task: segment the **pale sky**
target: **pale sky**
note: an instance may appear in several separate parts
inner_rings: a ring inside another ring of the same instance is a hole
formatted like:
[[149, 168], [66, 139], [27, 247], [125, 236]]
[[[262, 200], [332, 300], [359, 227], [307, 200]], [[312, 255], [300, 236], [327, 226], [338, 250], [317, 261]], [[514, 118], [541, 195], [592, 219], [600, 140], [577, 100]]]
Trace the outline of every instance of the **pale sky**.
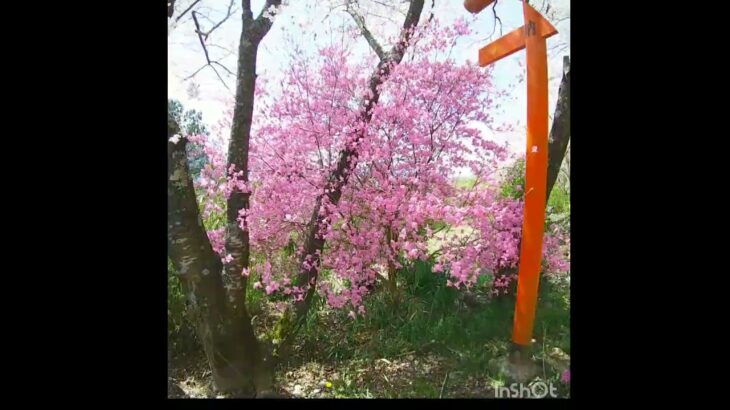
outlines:
[[[332, 28], [340, 27], [344, 23], [352, 25], [351, 17], [341, 11], [329, 13], [329, 4], [343, 2], [300, 0], [290, 0], [275, 19], [271, 29], [260, 45], [257, 62], [257, 74], [276, 80], [282, 77], [281, 71], [287, 64], [292, 42], [308, 53], [332, 41]], [[225, 100], [232, 99], [233, 93], [227, 90], [210, 67], [206, 67], [191, 80], [184, 79], [205, 64], [205, 56], [198, 39], [190, 11], [174, 27], [168, 37], [168, 96], [182, 102], [185, 108], [201, 110], [205, 124], [214, 124], [225, 115]], [[445, 24], [464, 16], [475, 33], [459, 42], [451, 57], [458, 61], [477, 61], [479, 49], [500, 37], [499, 30], [489, 39], [494, 27], [492, 5], [474, 17], [463, 8], [463, 0], [435, 0], [434, 15]], [[526, 82], [522, 82], [512, 89], [509, 99], [496, 114], [498, 121], [515, 124], [515, 132], [490, 135], [490, 139], [500, 142], [509, 141], [512, 152], [525, 152]], [[206, 43], [211, 60], [217, 60], [233, 72], [236, 72], [236, 55], [225, 50], [237, 51], [241, 27], [240, 1], [235, 0], [233, 15], [210, 35]], [[560, 33], [548, 39], [550, 87], [550, 116], [554, 107], [562, 71], [562, 55], [570, 55], [570, 20], [566, 19], [559, 22], [551, 21]], [[391, 10], [386, 10], [372, 1], [364, 0], [362, 4], [373, 4], [369, 9], [374, 15], [366, 17], [367, 26], [377, 37], [385, 50], [385, 36], [396, 34], [403, 21], [403, 16]], [[495, 84], [501, 89], [515, 83], [517, 76], [524, 75], [524, 64], [520, 68], [519, 61], [524, 62], [524, 50], [494, 63]], [[502, 35], [522, 25], [522, 6], [519, 0], [500, 0], [495, 9], [502, 23]], [[202, 0], [195, 9], [211, 19], [199, 18], [202, 30], [206, 31], [225, 15], [231, 0]], [[560, 17], [570, 17], [570, 0], [549, 0]], [[364, 38], [359, 36], [354, 49], [357, 53], [372, 53]], [[218, 71], [231, 89], [235, 88], [235, 78], [217, 66]], [[252, 10], [256, 18], [265, 0], [252, 0]], [[408, 3], [400, 0], [383, 0], [380, 2], [397, 5], [405, 12]], [[427, 19], [431, 9], [431, 0], [426, 0], [420, 21]], [[177, 0], [176, 14], [185, 9], [193, 0]], [[187, 92], [192, 83], [199, 91], [194, 97]], [[541, 0], [531, 1], [533, 7], [540, 8]], [[392, 22], [378, 16], [392, 17]], [[555, 46], [568, 45], [558, 51]]]

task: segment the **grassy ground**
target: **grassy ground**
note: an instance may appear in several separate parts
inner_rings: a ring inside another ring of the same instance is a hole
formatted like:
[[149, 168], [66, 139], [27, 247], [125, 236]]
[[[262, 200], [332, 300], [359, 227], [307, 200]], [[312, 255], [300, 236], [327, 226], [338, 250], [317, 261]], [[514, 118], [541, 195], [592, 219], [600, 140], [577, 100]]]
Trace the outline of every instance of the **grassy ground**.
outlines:
[[[332, 382], [332, 389], [308, 389], [299, 382], [301, 395], [336, 397], [492, 397], [492, 387], [507, 382], [493, 362], [506, 354], [511, 333], [514, 297], [501, 297], [474, 308], [467, 307], [459, 297], [458, 292], [445, 286], [445, 279], [431, 273], [427, 266], [421, 265], [400, 283], [404, 291], [404, 298], [399, 306], [390, 306], [384, 293], [375, 294], [367, 304], [368, 314], [356, 320], [349, 319], [344, 312], [321, 309], [305, 331], [298, 353], [299, 360], [288, 363], [292, 369], [282, 375], [282, 387], [292, 393], [300, 376], [296, 371], [302, 367], [317, 370], [317, 382]], [[545, 368], [539, 378], [559, 385], [560, 373], [566, 368], [570, 350], [569, 321], [569, 301], [567, 283], [556, 280], [546, 280], [543, 285], [539, 309], [535, 325], [534, 359]], [[487, 299], [485, 287], [476, 292], [478, 296]], [[567, 396], [567, 386], [560, 393]]]
[[[347, 311], [329, 309], [321, 302], [317, 304], [299, 338], [291, 359], [276, 372], [280, 394], [290, 397], [362, 398], [419, 398], [494, 397], [494, 387], [510, 384], [495, 362], [506, 355], [510, 339], [515, 299], [510, 295], [489, 299], [489, 279], [473, 291], [478, 304], [466, 303], [459, 292], [445, 286], [445, 278], [432, 273], [425, 262], [399, 274], [399, 285], [402, 295], [400, 304], [392, 306], [384, 289], [378, 289], [366, 299], [367, 315], [353, 320], [347, 316]], [[569, 387], [559, 381], [561, 373], [569, 367], [570, 343], [570, 285], [569, 276], [542, 278], [534, 332], [532, 358], [539, 366], [538, 374], [532, 381], [552, 382], [561, 397], [569, 397]], [[169, 311], [169, 397], [216, 397], [211, 388], [210, 372], [189, 325], [182, 314], [182, 298], [178, 284], [171, 278]], [[258, 334], [266, 334], [276, 321], [276, 309], [259, 290], [248, 289], [248, 301]], [[569, 231], [570, 199], [568, 190], [556, 183], [548, 204], [548, 223], [561, 223]], [[504, 186], [503, 195], [520, 198], [523, 172], [517, 165], [511, 183]], [[468, 186], [474, 182], [465, 178], [456, 185]]]
[[[474, 293], [485, 303], [470, 308], [460, 299], [458, 291], [445, 287], [445, 279], [430, 272], [428, 265], [423, 264], [404, 273], [400, 284], [404, 296], [398, 306], [391, 305], [384, 290], [379, 290], [365, 303], [369, 314], [354, 320], [348, 317], [346, 311], [336, 311], [319, 305], [304, 329], [290, 361], [282, 366], [276, 374], [281, 394], [291, 397], [369, 398], [409, 398], [494, 397], [493, 387], [510, 384], [493, 362], [507, 353], [511, 332], [514, 297], [507, 295], [488, 301], [486, 283]], [[559, 381], [560, 375], [568, 366], [570, 350], [569, 316], [569, 283], [561, 278], [545, 278], [542, 282], [536, 322], [533, 358], [541, 369], [535, 381], [553, 382], [562, 397], [569, 396], [568, 387]], [[203, 357], [196, 361], [183, 365], [193, 371], [172, 376], [188, 397], [208, 397], [212, 395]]]

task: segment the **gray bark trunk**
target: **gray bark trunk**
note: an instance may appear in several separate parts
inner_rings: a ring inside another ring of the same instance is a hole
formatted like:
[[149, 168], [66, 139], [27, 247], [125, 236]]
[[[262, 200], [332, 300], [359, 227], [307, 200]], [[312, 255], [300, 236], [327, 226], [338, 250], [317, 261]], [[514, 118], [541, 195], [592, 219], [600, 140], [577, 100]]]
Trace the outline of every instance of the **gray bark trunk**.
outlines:
[[[200, 215], [193, 185], [189, 172], [186, 151], [187, 140], [182, 138], [176, 143], [168, 140], [168, 254], [180, 279], [187, 298], [188, 312], [196, 324], [198, 334], [211, 369], [216, 387], [222, 391], [247, 395], [253, 395], [252, 358], [248, 352], [256, 342], [249, 322], [242, 324], [235, 321], [227, 304], [222, 278], [222, 263], [219, 256], [214, 252], [206, 234]], [[177, 124], [170, 121], [168, 128], [168, 138], [179, 132]]]
[[[226, 252], [234, 259], [224, 266], [210, 244], [201, 219], [186, 158], [185, 138], [176, 143], [168, 141], [168, 252], [180, 277], [190, 302], [191, 312], [197, 320], [200, 338], [209, 361], [217, 389], [242, 396], [268, 394], [273, 383], [271, 363], [262, 352], [261, 346], [253, 331], [249, 314], [246, 308], [246, 292], [247, 278], [241, 274], [243, 269], [249, 267], [249, 232], [240, 228], [238, 221], [239, 211], [249, 208], [249, 193], [233, 192], [227, 201]], [[271, 27], [272, 21], [260, 15], [253, 19], [249, 0], [242, 0], [242, 30], [240, 38], [237, 73], [236, 96], [228, 155], [228, 167], [235, 165], [235, 171], [244, 171], [243, 178], [248, 182], [248, 153], [253, 110], [258, 46]], [[168, 138], [179, 131], [179, 126], [169, 119]], [[264, 9], [281, 4], [281, 0], [267, 0]]]
[[[225, 244], [226, 252], [233, 260], [225, 265], [223, 271], [223, 279], [231, 311], [231, 329], [238, 336], [237, 342], [247, 347], [238, 353], [244, 356], [239, 358], [240, 366], [247, 366], [248, 374], [253, 375], [254, 389], [259, 394], [270, 391], [273, 384], [272, 364], [255, 335], [251, 326], [251, 319], [246, 307], [247, 277], [242, 275], [242, 270], [249, 267], [250, 249], [249, 230], [241, 228], [239, 221], [240, 210], [248, 210], [250, 193], [233, 191], [227, 201], [226, 232]], [[254, 20], [250, 7], [250, 2], [243, 1], [242, 28], [239, 44], [235, 103], [228, 152], [227, 166], [235, 165], [235, 172], [243, 171], [243, 180], [249, 182], [248, 172], [249, 148], [254, 102], [256, 76], [256, 65], [258, 46], [271, 27], [272, 22], [261, 14]], [[268, 0], [264, 6], [264, 11], [272, 5], [279, 5], [281, 0]]]
[[548, 164], [547, 185], [547, 193], [546, 200], [548, 200], [552, 189], [557, 179], [570, 139], [570, 60], [569, 56], [565, 56], [563, 62], [563, 76], [561, 82], [549, 138]]

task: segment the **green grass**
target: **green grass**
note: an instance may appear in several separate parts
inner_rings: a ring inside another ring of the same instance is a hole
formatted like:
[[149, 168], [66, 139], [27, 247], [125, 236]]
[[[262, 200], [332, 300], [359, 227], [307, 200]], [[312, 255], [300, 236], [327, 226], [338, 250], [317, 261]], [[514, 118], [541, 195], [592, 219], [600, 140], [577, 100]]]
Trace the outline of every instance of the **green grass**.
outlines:
[[[490, 360], [507, 354], [511, 334], [515, 298], [511, 296], [499, 297], [478, 308], [468, 308], [460, 302], [458, 291], [447, 287], [445, 276], [431, 273], [430, 264], [419, 262], [409, 270], [401, 272], [399, 284], [403, 298], [398, 306], [391, 305], [384, 289], [380, 289], [366, 300], [367, 314], [354, 320], [346, 318], [347, 311], [333, 311], [322, 307], [319, 313], [304, 330], [301, 355], [311, 360], [332, 363], [345, 370], [355, 363], [370, 363], [383, 358], [392, 360], [412, 352], [415, 356], [434, 355], [444, 358], [449, 371], [457, 370], [465, 375], [486, 379], [497, 380], [502, 376], [490, 366]], [[533, 351], [534, 359], [541, 360], [544, 347], [547, 352], [556, 347], [569, 354], [570, 350], [569, 313], [569, 299], [567, 286], [544, 278], [541, 282], [540, 295], [534, 330], [536, 342]], [[406, 390], [377, 390], [376, 386], [368, 383], [340, 385], [339, 397], [365, 397], [371, 393], [379, 397], [439, 397], [441, 380], [431, 379], [420, 376], [410, 380]], [[546, 377], [556, 382], [560, 374], [551, 368]], [[477, 292], [486, 292], [489, 286], [485, 282]]]
[[196, 352], [200, 347], [197, 338], [194, 325], [186, 313], [186, 307], [185, 296], [180, 282], [175, 273], [171, 262], [168, 259], [168, 293], [167, 302], [168, 332], [168, 349], [172, 355], [179, 356], [184, 356]]
[[476, 178], [472, 176], [468, 176], [470, 177], [462, 177], [458, 178], [454, 181], [454, 185], [458, 188], [473, 188], [476, 181]]
[[[283, 364], [286, 369], [301, 363], [316, 362], [335, 368], [341, 377], [332, 380], [331, 396], [343, 398], [398, 397], [439, 397], [445, 374], [453, 374], [466, 379], [478, 379], [481, 383], [508, 382], [493, 365], [493, 359], [504, 357], [508, 351], [511, 334], [515, 299], [513, 295], [501, 296], [479, 307], [468, 307], [463, 303], [460, 291], [446, 286], [446, 276], [432, 272], [430, 263], [418, 261], [397, 273], [401, 298], [400, 303], [394, 306], [384, 283], [365, 299], [366, 315], [352, 319], [347, 316], [349, 309], [331, 310], [317, 295], [313, 303], [312, 313], [302, 329], [291, 362]], [[570, 307], [569, 282], [542, 277], [534, 333], [533, 359], [539, 362], [547, 361], [553, 348], [570, 354]], [[180, 285], [170, 269], [168, 276], [168, 332], [172, 341], [187, 341], [186, 347], [178, 343], [171, 347], [177, 350], [190, 350], [196, 345], [195, 335], [184, 313], [184, 296]], [[393, 380], [375, 370], [373, 364], [384, 359], [392, 363], [401, 362], [407, 357], [411, 360], [425, 360], [432, 357], [438, 357], [440, 369], [431, 373], [417, 371], [400, 380]], [[556, 184], [549, 199], [547, 224], [556, 223], [569, 227], [570, 197], [568, 190], [561, 184]], [[247, 302], [250, 314], [268, 332], [272, 324], [262, 322], [269, 319], [267, 305], [273, 301], [260, 289], [253, 289], [253, 281], [248, 281]], [[508, 174], [508, 182], [502, 185], [502, 196], [518, 198], [522, 195], [524, 165], [519, 163]], [[563, 396], [569, 394], [567, 387], [559, 383], [560, 369], [549, 364], [539, 378], [557, 383]], [[490, 289], [491, 278], [484, 276], [472, 292], [485, 298]], [[474, 186], [474, 178], [463, 178], [455, 182], [458, 188]], [[209, 230], [222, 225], [222, 219], [210, 218], [204, 222]], [[264, 261], [263, 255], [252, 255], [252, 266], [260, 266]], [[282, 259], [294, 251], [289, 245], [281, 254]], [[432, 230], [444, 226], [443, 222], [433, 221]], [[323, 271], [321, 277], [327, 277], [329, 272]]]
[[525, 163], [524, 159], [518, 159], [511, 167], [507, 169], [504, 181], [502, 185], [502, 196], [506, 198], [520, 199], [524, 196], [525, 176]]
[[553, 188], [551, 192], [550, 197], [547, 204], [551, 211], [555, 213], [562, 214], [570, 214], [570, 196], [565, 186], [556, 183]]

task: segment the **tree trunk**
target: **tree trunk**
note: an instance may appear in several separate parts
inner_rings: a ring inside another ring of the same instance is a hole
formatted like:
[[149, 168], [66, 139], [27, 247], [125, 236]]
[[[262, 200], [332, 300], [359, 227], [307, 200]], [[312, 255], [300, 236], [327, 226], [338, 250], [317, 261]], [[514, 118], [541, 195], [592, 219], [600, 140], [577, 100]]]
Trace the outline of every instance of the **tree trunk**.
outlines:
[[[239, 226], [239, 212], [249, 208], [249, 192], [232, 192], [227, 201], [226, 252], [233, 260], [224, 266], [210, 244], [201, 219], [188, 167], [185, 147], [187, 140], [183, 139], [168, 142], [168, 217], [169, 223], [168, 252], [179, 274], [190, 303], [191, 310], [198, 323], [198, 329], [218, 390], [242, 396], [251, 396], [268, 393], [273, 383], [271, 361], [263, 354], [260, 344], [254, 333], [246, 306], [246, 293], [247, 277], [242, 275], [242, 270], [249, 267], [249, 232]], [[243, 171], [243, 179], [248, 182], [248, 153], [253, 110], [258, 46], [271, 27], [272, 21], [265, 17], [263, 11], [281, 4], [281, 0], [267, 0], [260, 15], [254, 20], [249, 0], [242, 0], [242, 28], [239, 47], [235, 106], [228, 152], [228, 167], [235, 166], [235, 172]], [[168, 138], [179, 131], [179, 126], [169, 119]]]
[[558, 177], [570, 138], [570, 57], [566, 55], [563, 59], [563, 75], [560, 86], [549, 139], [548, 162], [547, 187], [547, 192], [546, 201], [549, 200], [551, 191]]
[[[246, 307], [247, 276], [242, 275], [243, 269], [249, 267], [250, 246], [248, 229], [241, 229], [239, 221], [239, 211], [249, 209], [249, 192], [233, 191], [227, 201], [227, 218], [225, 243], [226, 253], [233, 258], [224, 268], [223, 277], [231, 310], [233, 331], [241, 336], [240, 342], [248, 346], [245, 350], [246, 357], [239, 358], [241, 364], [250, 366], [247, 373], [253, 375], [256, 393], [270, 390], [273, 382], [271, 365], [265, 356], [251, 326], [251, 319]], [[234, 172], [243, 171], [242, 179], [248, 183], [248, 159], [250, 135], [253, 111], [256, 74], [256, 64], [258, 45], [263, 35], [258, 36], [256, 23], [249, 8], [243, 11], [243, 26], [239, 46], [235, 104], [228, 151], [228, 166], [235, 165]]]
[[174, 11], [175, 0], [168, 0], [168, 5], [167, 14], [168, 18], [172, 18]]
[[[200, 216], [186, 156], [186, 138], [180, 138], [177, 142], [168, 140], [168, 254], [180, 279], [187, 298], [188, 312], [195, 322], [199, 337], [210, 365], [216, 387], [223, 391], [249, 395], [253, 394], [252, 359], [249, 353], [256, 341], [251, 330], [250, 321], [242, 324], [233, 317], [226, 301], [222, 278], [222, 263], [219, 256], [214, 252], [208, 239]], [[179, 132], [178, 125], [169, 119], [168, 138]]]

